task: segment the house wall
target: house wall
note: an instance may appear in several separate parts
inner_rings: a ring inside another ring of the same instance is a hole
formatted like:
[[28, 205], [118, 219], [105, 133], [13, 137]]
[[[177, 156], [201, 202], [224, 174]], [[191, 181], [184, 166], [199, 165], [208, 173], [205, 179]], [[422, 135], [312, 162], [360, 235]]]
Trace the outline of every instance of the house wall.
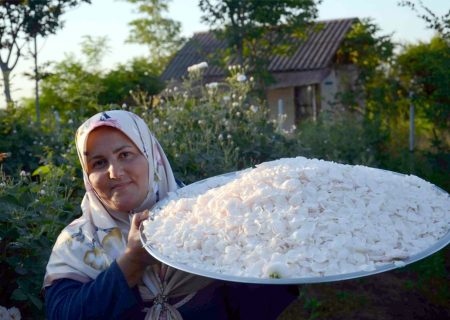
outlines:
[[335, 102], [335, 96], [337, 92], [338, 88], [338, 80], [336, 74], [335, 69], [332, 69], [328, 76], [320, 83], [321, 101], [321, 110], [324, 111], [329, 111], [333, 108], [332, 107]]
[[342, 105], [337, 103], [336, 95], [338, 92], [342, 92], [346, 91], [350, 89], [355, 85], [357, 78], [357, 70], [356, 66], [352, 65], [341, 65], [339, 66], [335, 66], [327, 77], [322, 81], [320, 85], [321, 91], [321, 103], [322, 111], [329, 111], [338, 109], [342, 108]]
[[277, 120], [278, 118], [278, 108], [279, 100], [282, 99], [284, 107], [284, 114], [286, 114], [285, 119], [282, 124], [282, 129], [289, 130], [291, 129], [295, 122], [294, 92], [294, 87], [287, 87], [289, 88], [272, 89], [267, 92], [267, 99], [270, 110], [270, 118]]
[[[352, 88], [356, 82], [357, 74], [357, 68], [353, 65], [342, 65], [338, 66], [334, 66], [328, 75], [319, 85], [319, 90], [315, 91], [320, 94], [320, 98], [318, 100], [319, 105], [317, 107], [320, 112], [335, 111], [341, 110], [342, 105], [337, 103], [336, 96], [338, 92], [342, 92]], [[295, 123], [296, 113], [295, 115], [294, 87], [285, 87], [287, 88], [269, 89], [266, 94], [268, 104], [270, 108], [270, 117], [273, 121], [278, 119], [278, 103], [279, 99], [283, 99], [284, 108], [284, 112], [286, 115], [282, 128], [289, 131]]]

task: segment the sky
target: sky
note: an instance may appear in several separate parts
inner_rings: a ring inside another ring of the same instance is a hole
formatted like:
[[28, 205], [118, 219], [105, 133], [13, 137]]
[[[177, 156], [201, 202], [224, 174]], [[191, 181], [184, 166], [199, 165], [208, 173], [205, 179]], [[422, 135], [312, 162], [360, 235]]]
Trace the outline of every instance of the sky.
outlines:
[[[39, 57], [40, 62], [57, 62], [63, 60], [68, 53], [80, 54], [80, 44], [84, 36], [88, 35], [96, 37], [108, 36], [110, 50], [104, 59], [100, 67], [105, 70], [111, 69], [119, 63], [125, 63], [134, 57], [146, 55], [148, 49], [144, 46], [124, 43], [130, 31], [128, 23], [139, 16], [135, 11], [135, 6], [123, 0], [92, 0], [92, 4], [84, 4], [68, 12], [63, 16], [64, 28], [46, 39], [38, 39]], [[323, 0], [319, 7], [319, 20], [356, 17], [361, 18], [370, 17], [381, 29], [381, 34], [393, 34], [394, 41], [402, 43], [415, 43], [419, 41], [428, 41], [433, 35], [433, 31], [426, 29], [425, 23], [420, 19], [409, 8], [397, 6], [398, 0]], [[207, 25], [201, 23], [201, 12], [198, 6], [198, 0], [171, 0], [167, 16], [182, 23], [182, 36], [189, 37], [196, 32], [208, 30]], [[32, 71], [34, 67], [30, 58], [20, 60], [12, 75], [13, 99], [18, 100], [23, 97], [33, 97], [34, 87], [33, 82], [24, 77], [23, 73]], [[437, 14], [442, 16], [450, 7], [448, 0], [422, 0], [423, 3]], [[0, 98], [0, 107], [5, 105], [3, 94]]]

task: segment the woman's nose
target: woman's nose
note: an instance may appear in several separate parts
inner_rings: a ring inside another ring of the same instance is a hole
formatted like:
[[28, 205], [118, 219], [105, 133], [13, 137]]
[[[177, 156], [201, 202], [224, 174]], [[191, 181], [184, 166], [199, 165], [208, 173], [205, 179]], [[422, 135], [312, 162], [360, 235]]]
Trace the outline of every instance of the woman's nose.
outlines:
[[122, 177], [124, 173], [123, 166], [117, 161], [113, 161], [115, 162], [111, 162], [109, 166], [109, 173], [110, 179], [117, 179]]

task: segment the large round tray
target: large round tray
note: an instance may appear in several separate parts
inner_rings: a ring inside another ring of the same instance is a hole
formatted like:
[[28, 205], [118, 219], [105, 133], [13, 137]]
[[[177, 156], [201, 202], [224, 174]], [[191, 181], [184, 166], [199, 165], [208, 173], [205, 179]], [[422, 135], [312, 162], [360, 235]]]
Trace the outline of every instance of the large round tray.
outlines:
[[[403, 260], [401, 264], [388, 263], [384, 265], [376, 267], [373, 271], [363, 271], [317, 277], [287, 278], [276, 279], [270, 278], [263, 278], [243, 277], [211, 272], [192, 267], [188, 265], [172, 261], [168, 258], [157, 251], [152, 245], [148, 243], [147, 239], [143, 231], [143, 224], [141, 224], [140, 233], [140, 237], [144, 248], [156, 259], [165, 264], [175, 268], [192, 274], [227, 281], [254, 284], [276, 284], [280, 285], [293, 284], [321, 283], [338, 281], [358, 278], [372, 275], [403, 267], [409, 264], [416, 262], [429, 256], [447, 246], [450, 242], [450, 230], [438, 241], [428, 248]], [[219, 177], [223, 177], [226, 182], [233, 180], [236, 176], [237, 172], [233, 172], [199, 181], [175, 191], [176, 196], [189, 190], [189, 188], [196, 187], [202, 184], [208, 184], [213, 179]], [[171, 199], [166, 198], [156, 204], [150, 211], [150, 217], [158, 213]], [[438, 192], [448, 195], [444, 190], [434, 186]], [[393, 174], [402, 175], [395, 172], [390, 172]], [[378, 170], [386, 172], [386, 170], [378, 169], [374, 170]]]

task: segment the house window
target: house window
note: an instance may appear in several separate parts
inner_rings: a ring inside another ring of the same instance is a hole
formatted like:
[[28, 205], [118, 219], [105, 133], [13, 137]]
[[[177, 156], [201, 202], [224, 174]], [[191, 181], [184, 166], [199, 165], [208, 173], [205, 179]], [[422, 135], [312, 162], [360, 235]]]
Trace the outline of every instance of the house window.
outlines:
[[320, 94], [319, 89], [319, 85], [315, 84], [314, 85], [302, 86], [298, 86], [294, 88], [294, 95], [295, 113], [296, 121], [297, 123], [308, 118], [312, 118], [314, 121], [316, 120], [320, 110], [320, 99], [319, 101]]

